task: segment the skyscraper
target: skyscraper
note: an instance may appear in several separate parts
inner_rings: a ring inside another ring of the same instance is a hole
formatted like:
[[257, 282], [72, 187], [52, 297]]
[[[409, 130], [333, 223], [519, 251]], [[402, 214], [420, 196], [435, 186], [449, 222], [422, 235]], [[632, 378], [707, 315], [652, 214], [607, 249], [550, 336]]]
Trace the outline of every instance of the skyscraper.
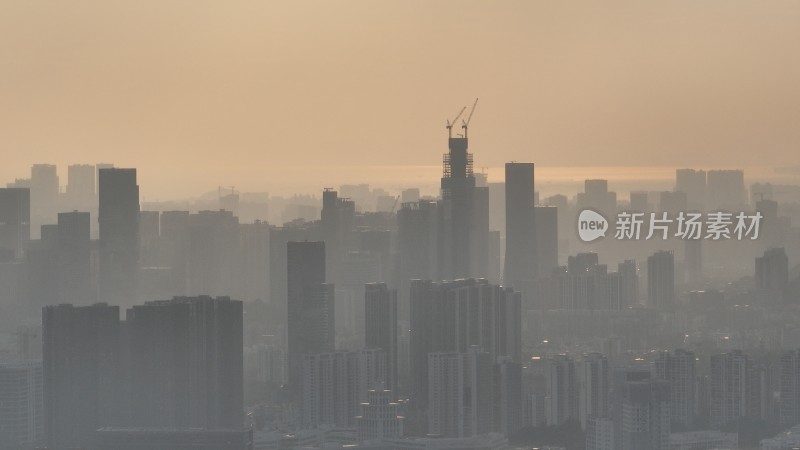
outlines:
[[429, 388], [428, 433], [444, 437], [469, 437], [490, 432], [492, 425], [493, 399], [493, 368], [491, 357], [486, 353], [480, 353], [476, 347], [465, 353], [447, 352], [433, 352], [428, 354]]
[[8, 261], [22, 257], [24, 249], [31, 236], [30, 211], [30, 190], [26, 188], [0, 188], [0, 261]]
[[365, 286], [365, 348], [370, 349], [380, 349], [385, 352], [387, 360], [387, 374], [386, 387], [392, 391], [392, 395], [396, 395], [398, 383], [398, 365], [397, 345], [398, 333], [397, 310], [397, 291], [393, 289], [388, 289], [385, 283], [370, 283]]
[[609, 413], [610, 370], [608, 360], [602, 353], [591, 353], [584, 356], [577, 366], [577, 375], [579, 387], [579, 418], [583, 429], [587, 429], [589, 419], [596, 417], [607, 417]]
[[746, 190], [744, 182], [744, 173], [740, 170], [712, 170], [707, 172], [707, 195], [706, 210], [710, 211], [723, 210], [734, 212], [741, 209], [746, 203]]
[[577, 420], [579, 416], [579, 389], [576, 371], [575, 362], [572, 358], [566, 355], [555, 355], [546, 362], [547, 372], [546, 371], [547, 388], [546, 411], [548, 425], [560, 425], [569, 420]]
[[536, 259], [536, 272], [537, 276], [548, 276], [558, 265], [558, 254], [559, 250], [558, 243], [558, 208], [554, 206], [534, 206], [534, 220]]
[[334, 300], [334, 290], [333, 285], [325, 283], [326, 275], [325, 259], [326, 247], [324, 242], [287, 242], [288, 295], [288, 348], [290, 383], [295, 383], [300, 380], [302, 364], [302, 355], [307, 354], [333, 352], [335, 343]]
[[706, 172], [702, 170], [686, 169], [676, 169], [676, 183], [675, 190], [685, 192], [687, 196], [687, 204], [688, 208], [694, 211], [702, 211], [705, 209], [707, 185], [706, 176]]
[[474, 222], [474, 202], [476, 181], [473, 172], [473, 159], [472, 154], [468, 152], [468, 137], [448, 138], [449, 152], [443, 156], [443, 175], [441, 179], [441, 190], [444, 210], [441, 239], [443, 244], [441, 264], [442, 268], [441, 275], [447, 279], [467, 278], [471, 276], [470, 269], [472, 258], [471, 252]]
[[534, 216], [534, 163], [505, 163], [505, 199], [506, 247], [504, 271], [504, 285], [512, 286], [520, 290], [537, 275], [537, 263], [536, 232]]
[[755, 274], [756, 288], [767, 298], [773, 301], [779, 301], [783, 299], [784, 293], [789, 281], [789, 271], [788, 258], [784, 248], [773, 248], [764, 252], [763, 256], [755, 258]]
[[136, 182], [136, 169], [127, 169], [110, 168], [99, 170], [99, 211], [98, 215], [99, 229], [100, 264], [99, 283], [99, 296], [101, 300], [128, 306], [133, 305], [137, 298], [136, 292], [137, 282], [139, 243], [139, 188]]
[[669, 384], [663, 380], [630, 381], [625, 383], [624, 397], [622, 405], [622, 450], [668, 450], [670, 433], [670, 411]]
[[91, 283], [90, 255], [91, 251], [90, 232], [90, 216], [88, 212], [58, 213], [58, 225], [56, 249], [56, 274], [58, 285], [58, 303], [93, 304], [94, 294]]
[[127, 309], [126, 328], [130, 359], [127, 364], [131, 382], [128, 401], [131, 427], [155, 427], [221, 429], [240, 429], [244, 426], [243, 405], [243, 317], [242, 302], [223, 297], [179, 297], [166, 301], [153, 301]]
[[382, 385], [386, 377], [385, 353], [381, 350], [368, 349], [357, 352], [340, 351], [324, 353], [302, 354], [302, 367], [301, 424], [306, 427], [317, 427], [323, 425], [342, 427], [355, 427], [360, 403], [367, 400], [369, 390], [373, 390]]
[[750, 376], [752, 363], [748, 356], [738, 350], [727, 353], [712, 355], [710, 361], [711, 372], [710, 387], [710, 417], [712, 426], [721, 426], [739, 418], [746, 417], [751, 406], [751, 383]]
[[696, 357], [693, 352], [679, 349], [673, 353], [661, 352], [655, 362], [655, 374], [656, 378], [667, 381], [670, 387], [670, 401], [671, 421], [674, 429], [687, 430], [693, 429], [696, 413], [697, 396], [696, 391]]
[[675, 305], [675, 285], [674, 254], [670, 251], [659, 251], [648, 257], [647, 266], [648, 304], [650, 307], [667, 310], [672, 309]]
[[779, 365], [780, 369], [780, 423], [785, 426], [793, 426], [800, 423], [800, 351], [794, 350], [785, 353], [781, 356]]
[[120, 418], [122, 398], [119, 382], [122, 378], [120, 371], [120, 330], [119, 307], [103, 304], [81, 307], [64, 304], [56, 306], [47, 306], [42, 310], [45, 425], [46, 444], [50, 448], [86, 447], [90, 444], [93, 432], [100, 427], [114, 425]]
[[0, 450], [14, 450], [28, 448], [35, 448], [43, 443], [43, 378], [41, 362], [26, 361], [13, 363], [0, 363]]

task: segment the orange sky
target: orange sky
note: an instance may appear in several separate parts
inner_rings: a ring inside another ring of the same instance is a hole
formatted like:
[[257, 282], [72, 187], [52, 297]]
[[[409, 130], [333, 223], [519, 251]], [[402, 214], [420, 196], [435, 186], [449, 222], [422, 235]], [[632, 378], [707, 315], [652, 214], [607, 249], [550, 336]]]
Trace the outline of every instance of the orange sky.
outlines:
[[197, 193], [232, 184], [243, 190], [279, 191], [287, 186], [308, 185], [310, 191], [345, 181], [376, 181], [364, 172], [375, 166], [438, 166], [446, 149], [445, 119], [480, 96], [470, 135], [476, 166], [499, 167], [508, 160], [533, 161], [542, 166], [800, 166], [800, 1], [729, 0], [569, 2], [561, 1], [453, 1], [81, 0], [69, 1], [3, 0], [0, 9], [0, 184], [26, 175], [31, 163], [58, 162], [66, 184], [66, 164], [107, 162], [139, 168], [143, 195], [164, 198]]

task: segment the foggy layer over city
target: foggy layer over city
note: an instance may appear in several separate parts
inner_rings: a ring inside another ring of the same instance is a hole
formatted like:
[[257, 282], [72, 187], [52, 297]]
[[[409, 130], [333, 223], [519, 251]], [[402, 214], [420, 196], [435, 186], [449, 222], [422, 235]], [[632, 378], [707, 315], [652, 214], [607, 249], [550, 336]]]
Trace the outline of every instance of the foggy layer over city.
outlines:
[[794, 450], [800, 446], [800, 105], [799, 3], [747, 2], [587, 5], [568, 2], [160, 2], [88, 2], [49, 4], [11, 0], [0, 3], [0, 371], [0, 450], [280, 450], [322, 448], [466, 450]]

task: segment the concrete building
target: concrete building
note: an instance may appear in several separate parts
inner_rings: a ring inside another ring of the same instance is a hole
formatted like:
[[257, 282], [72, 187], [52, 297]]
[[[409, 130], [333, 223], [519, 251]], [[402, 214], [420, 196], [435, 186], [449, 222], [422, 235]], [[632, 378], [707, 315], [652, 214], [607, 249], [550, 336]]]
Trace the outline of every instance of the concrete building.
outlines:
[[128, 350], [127, 375], [130, 379], [127, 403], [130, 412], [129, 425], [139, 427], [196, 427], [208, 429], [238, 429], [244, 426], [243, 403], [243, 310], [242, 302], [223, 297], [176, 297], [171, 300], [147, 302], [143, 305], [137, 305], [127, 310], [125, 327]]
[[396, 396], [387, 390], [377, 386], [376, 389], [369, 390], [367, 394], [367, 402], [361, 404], [361, 415], [356, 417], [358, 433], [358, 438], [362, 443], [375, 442], [380, 442], [386, 439], [393, 438], [398, 438], [403, 436], [403, 427], [404, 417], [398, 416], [398, 411], [399, 405], [391, 400]]
[[667, 381], [670, 387], [670, 402], [671, 420], [673, 429], [689, 430], [693, 429], [696, 415], [697, 396], [696, 389], [696, 357], [693, 352], [679, 349], [672, 353], [666, 352], [661, 352], [655, 361], [655, 374], [656, 378]]
[[675, 267], [674, 254], [670, 251], [659, 251], [647, 258], [647, 276], [648, 298], [648, 306], [658, 309], [665, 310], [670, 310], [674, 308], [676, 299], [675, 290]]
[[26, 188], [0, 188], [0, 261], [10, 261], [22, 257], [25, 248], [31, 237], [31, 229], [30, 190]]
[[388, 289], [385, 283], [371, 283], [366, 285], [365, 296], [365, 347], [369, 349], [380, 349], [385, 352], [387, 360], [387, 373], [386, 388], [395, 395], [398, 385], [398, 340], [397, 293], [395, 289]]
[[536, 229], [534, 215], [534, 163], [505, 163], [505, 226], [506, 246], [503, 283], [507, 286], [512, 286], [519, 290], [524, 289], [537, 274], [537, 266]]
[[99, 276], [99, 300], [124, 306], [132, 306], [137, 300], [137, 292], [139, 261], [139, 187], [136, 180], [136, 169], [124, 169], [111, 168], [99, 170], [99, 210], [98, 214], [99, 230], [100, 269]]
[[670, 443], [670, 433], [669, 386], [666, 382], [658, 380], [646, 380], [644, 381], [633, 381], [625, 383], [624, 397], [622, 404], [622, 450], [668, 450]]
[[44, 443], [43, 386], [42, 362], [32, 362], [0, 363], [0, 450], [16, 450], [36, 447]]
[[43, 346], [44, 402], [45, 407], [44, 420], [46, 444], [49, 448], [86, 447], [91, 443], [94, 430], [101, 427], [113, 425], [121, 420], [120, 409], [124, 399], [119, 383], [122, 378], [120, 371], [121, 364], [119, 307], [103, 304], [81, 307], [66, 304], [46, 307], [42, 310]]

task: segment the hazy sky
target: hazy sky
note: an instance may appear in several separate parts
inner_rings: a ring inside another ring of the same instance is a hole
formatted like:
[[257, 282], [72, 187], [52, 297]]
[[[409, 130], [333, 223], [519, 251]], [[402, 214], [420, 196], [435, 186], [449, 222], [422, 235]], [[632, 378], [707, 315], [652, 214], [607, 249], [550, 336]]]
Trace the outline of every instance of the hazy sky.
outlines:
[[445, 119], [480, 96], [470, 135], [476, 166], [498, 167], [508, 160], [533, 161], [540, 165], [800, 166], [800, 1], [733, 0], [703, 1], [451, 1], [81, 0], [69, 1], [1, 0], [0, 13], [0, 184], [25, 175], [33, 162], [58, 162], [66, 184], [66, 164], [106, 162], [139, 168], [144, 194], [165, 197], [194, 193], [232, 184], [243, 190], [280, 190], [280, 186], [306, 184], [313, 190], [349, 180], [375, 182], [394, 173], [387, 166], [405, 166], [404, 176], [418, 173], [407, 166], [429, 166], [419, 173], [434, 183], [446, 144]]

